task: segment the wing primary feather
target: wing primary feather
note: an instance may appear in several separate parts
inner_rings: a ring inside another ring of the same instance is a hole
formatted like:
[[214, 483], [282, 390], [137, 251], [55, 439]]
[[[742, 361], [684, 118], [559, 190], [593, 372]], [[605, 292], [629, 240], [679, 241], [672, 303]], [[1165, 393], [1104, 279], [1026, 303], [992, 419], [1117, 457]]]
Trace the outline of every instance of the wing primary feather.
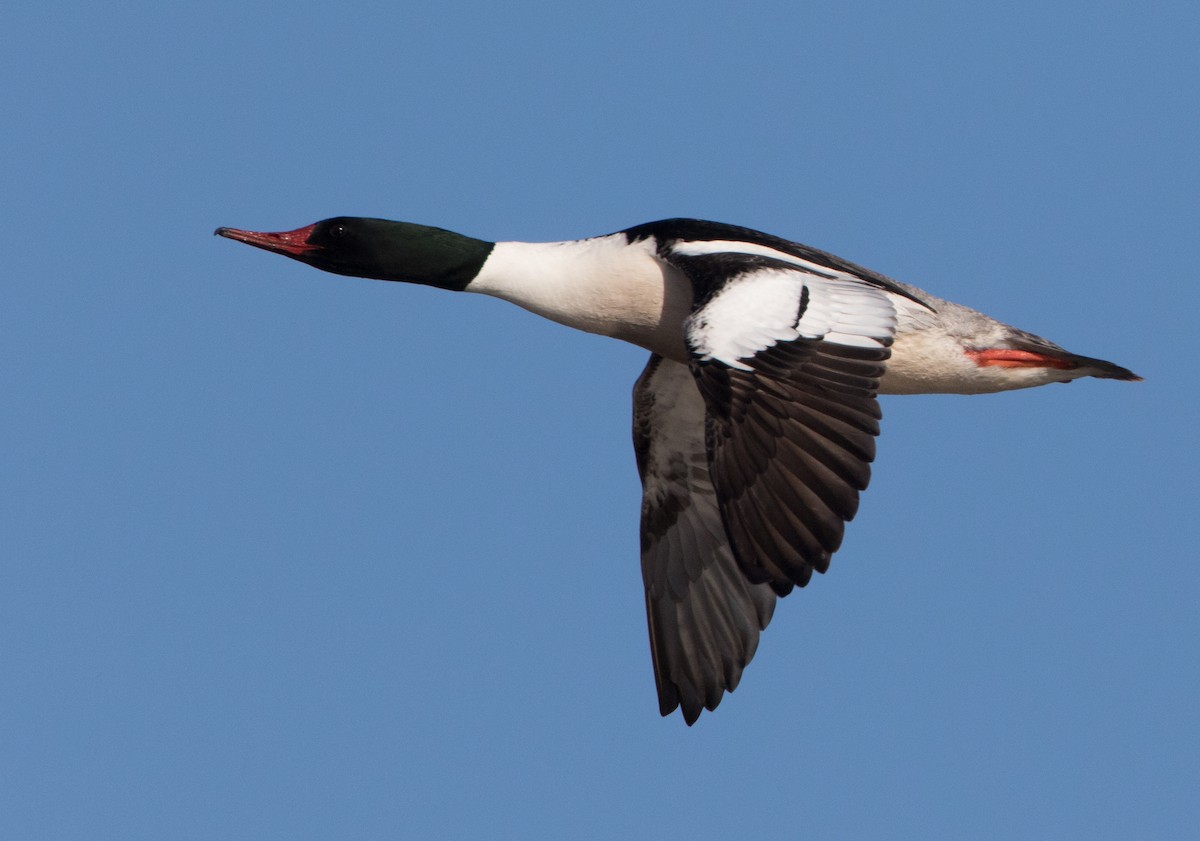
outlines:
[[[827, 569], [869, 481], [881, 416], [875, 395], [889, 355], [897, 315], [890, 296], [905, 291], [887, 279], [783, 241], [762, 240], [724, 250], [725, 235], [698, 237], [677, 250], [660, 238], [658, 255], [688, 276], [695, 290], [693, 311], [684, 328], [692, 359], [689, 365], [652, 356], [634, 390], [634, 444], [643, 485], [642, 560], [651, 651], [661, 714], [679, 709], [689, 726], [737, 686], [781, 597]], [[630, 237], [650, 235], [631, 228]]]
[[679, 708], [688, 724], [694, 723], [705, 708], [711, 710], [739, 683], [743, 671], [757, 649], [760, 633], [771, 619], [776, 597], [773, 586], [751, 583], [738, 567], [713, 487], [705, 441], [705, 407], [692, 372], [683, 364], [653, 357], [635, 387], [634, 442], [643, 483], [642, 556], [650, 645], [660, 711], [664, 716]]

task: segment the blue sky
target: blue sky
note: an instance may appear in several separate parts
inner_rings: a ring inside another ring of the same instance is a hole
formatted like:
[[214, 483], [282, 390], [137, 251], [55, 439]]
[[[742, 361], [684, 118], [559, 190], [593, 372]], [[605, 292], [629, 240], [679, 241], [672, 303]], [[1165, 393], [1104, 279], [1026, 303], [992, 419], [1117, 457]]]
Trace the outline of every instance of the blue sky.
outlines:
[[[0, 837], [45, 839], [906, 838], [1181, 838], [1196, 828], [1199, 773], [1195, 362], [1199, 13], [1193, 2], [617, 4], [211, 3], [30, 4], [7, 10], [0, 38], [5, 265], [0, 312], [0, 492]], [[820, 247], [1145, 375], [1143, 384], [1090, 381], [992, 397], [889, 397], [873, 483], [829, 574], [783, 601], [739, 690], [693, 728], [656, 714], [637, 555], [639, 491], [629, 441], [629, 392], [645, 353], [551, 324], [497, 301], [328, 275], [210, 236], [218, 224], [277, 231], [338, 214], [374, 215], [438, 225], [488, 239], [556, 240], [604, 233], [665, 216], [688, 215], [753, 226]]]

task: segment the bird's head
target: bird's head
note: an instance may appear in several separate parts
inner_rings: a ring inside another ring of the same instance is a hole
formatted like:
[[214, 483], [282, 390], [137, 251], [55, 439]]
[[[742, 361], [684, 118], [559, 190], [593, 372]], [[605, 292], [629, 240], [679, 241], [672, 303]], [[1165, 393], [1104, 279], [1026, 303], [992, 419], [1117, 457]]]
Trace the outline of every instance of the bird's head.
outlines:
[[293, 230], [282, 232], [257, 232], [225, 227], [217, 228], [215, 234], [292, 258], [329, 272], [358, 277], [424, 284], [452, 290], [462, 290], [477, 275], [494, 244], [435, 227], [365, 217], [335, 217]]

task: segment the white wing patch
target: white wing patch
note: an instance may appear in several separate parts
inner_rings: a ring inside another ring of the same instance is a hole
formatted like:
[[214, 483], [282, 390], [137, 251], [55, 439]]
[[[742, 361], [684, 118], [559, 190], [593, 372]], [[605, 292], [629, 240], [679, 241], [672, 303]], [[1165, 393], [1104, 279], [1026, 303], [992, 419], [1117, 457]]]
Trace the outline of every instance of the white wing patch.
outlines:
[[751, 367], [740, 361], [780, 342], [790, 341], [801, 337], [797, 327], [797, 316], [805, 286], [801, 274], [780, 268], [754, 271], [732, 279], [704, 306], [691, 316], [684, 325], [689, 345], [706, 361], [716, 359], [734, 367], [747, 370]]
[[[801, 338], [819, 339], [845, 345], [875, 348], [888, 346], [896, 328], [896, 312], [888, 292], [849, 274], [813, 274], [799, 267], [795, 270], [780, 268], [756, 268], [730, 278], [724, 287], [690, 317], [685, 326], [689, 346], [705, 361], [718, 360], [736, 369], [750, 370], [747, 360], [776, 344]], [[783, 254], [764, 247], [741, 244], [748, 247], [734, 253], [745, 253], [750, 247], [763, 256]]]
[[810, 292], [808, 304], [797, 325], [798, 334], [806, 338], [818, 338], [840, 344], [864, 347], [884, 347], [889, 343], [896, 330], [897, 316], [891, 297], [887, 292], [856, 278], [846, 277], [835, 279], [808, 277], [803, 280]]
[[671, 245], [671, 251], [682, 256], [697, 256], [734, 253], [767, 257], [795, 265], [808, 272], [823, 277], [835, 277], [838, 273], [828, 267], [819, 265], [783, 251], [764, 245], [749, 242], [732, 240], [703, 240], [701, 241], [681, 241]]

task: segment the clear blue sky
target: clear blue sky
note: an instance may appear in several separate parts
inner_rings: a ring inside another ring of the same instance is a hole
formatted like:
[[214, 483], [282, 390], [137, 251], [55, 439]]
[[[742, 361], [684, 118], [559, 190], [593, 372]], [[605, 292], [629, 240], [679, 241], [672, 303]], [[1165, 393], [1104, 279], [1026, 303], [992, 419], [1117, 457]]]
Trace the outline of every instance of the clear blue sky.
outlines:
[[[939, 838], [1181, 838], [1200, 823], [1196, 342], [1200, 12], [1195, 2], [823, 3], [234, 3], [31, 4], [8, 8], [0, 35], [4, 260], [0, 331], [0, 838], [20, 839]], [[1144, 384], [1089, 381], [1002, 396], [889, 398], [873, 485], [829, 574], [783, 601], [739, 690], [693, 728], [657, 715], [638, 568], [638, 487], [629, 440], [629, 393], [644, 352], [543, 322], [499, 301], [333, 276], [211, 236], [218, 224], [277, 231], [343, 213], [430, 223], [488, 239], [556, 240], [603, 233], [665, 216], [689, 215], [752, 226], [815, 245], [1143, 374]]]

